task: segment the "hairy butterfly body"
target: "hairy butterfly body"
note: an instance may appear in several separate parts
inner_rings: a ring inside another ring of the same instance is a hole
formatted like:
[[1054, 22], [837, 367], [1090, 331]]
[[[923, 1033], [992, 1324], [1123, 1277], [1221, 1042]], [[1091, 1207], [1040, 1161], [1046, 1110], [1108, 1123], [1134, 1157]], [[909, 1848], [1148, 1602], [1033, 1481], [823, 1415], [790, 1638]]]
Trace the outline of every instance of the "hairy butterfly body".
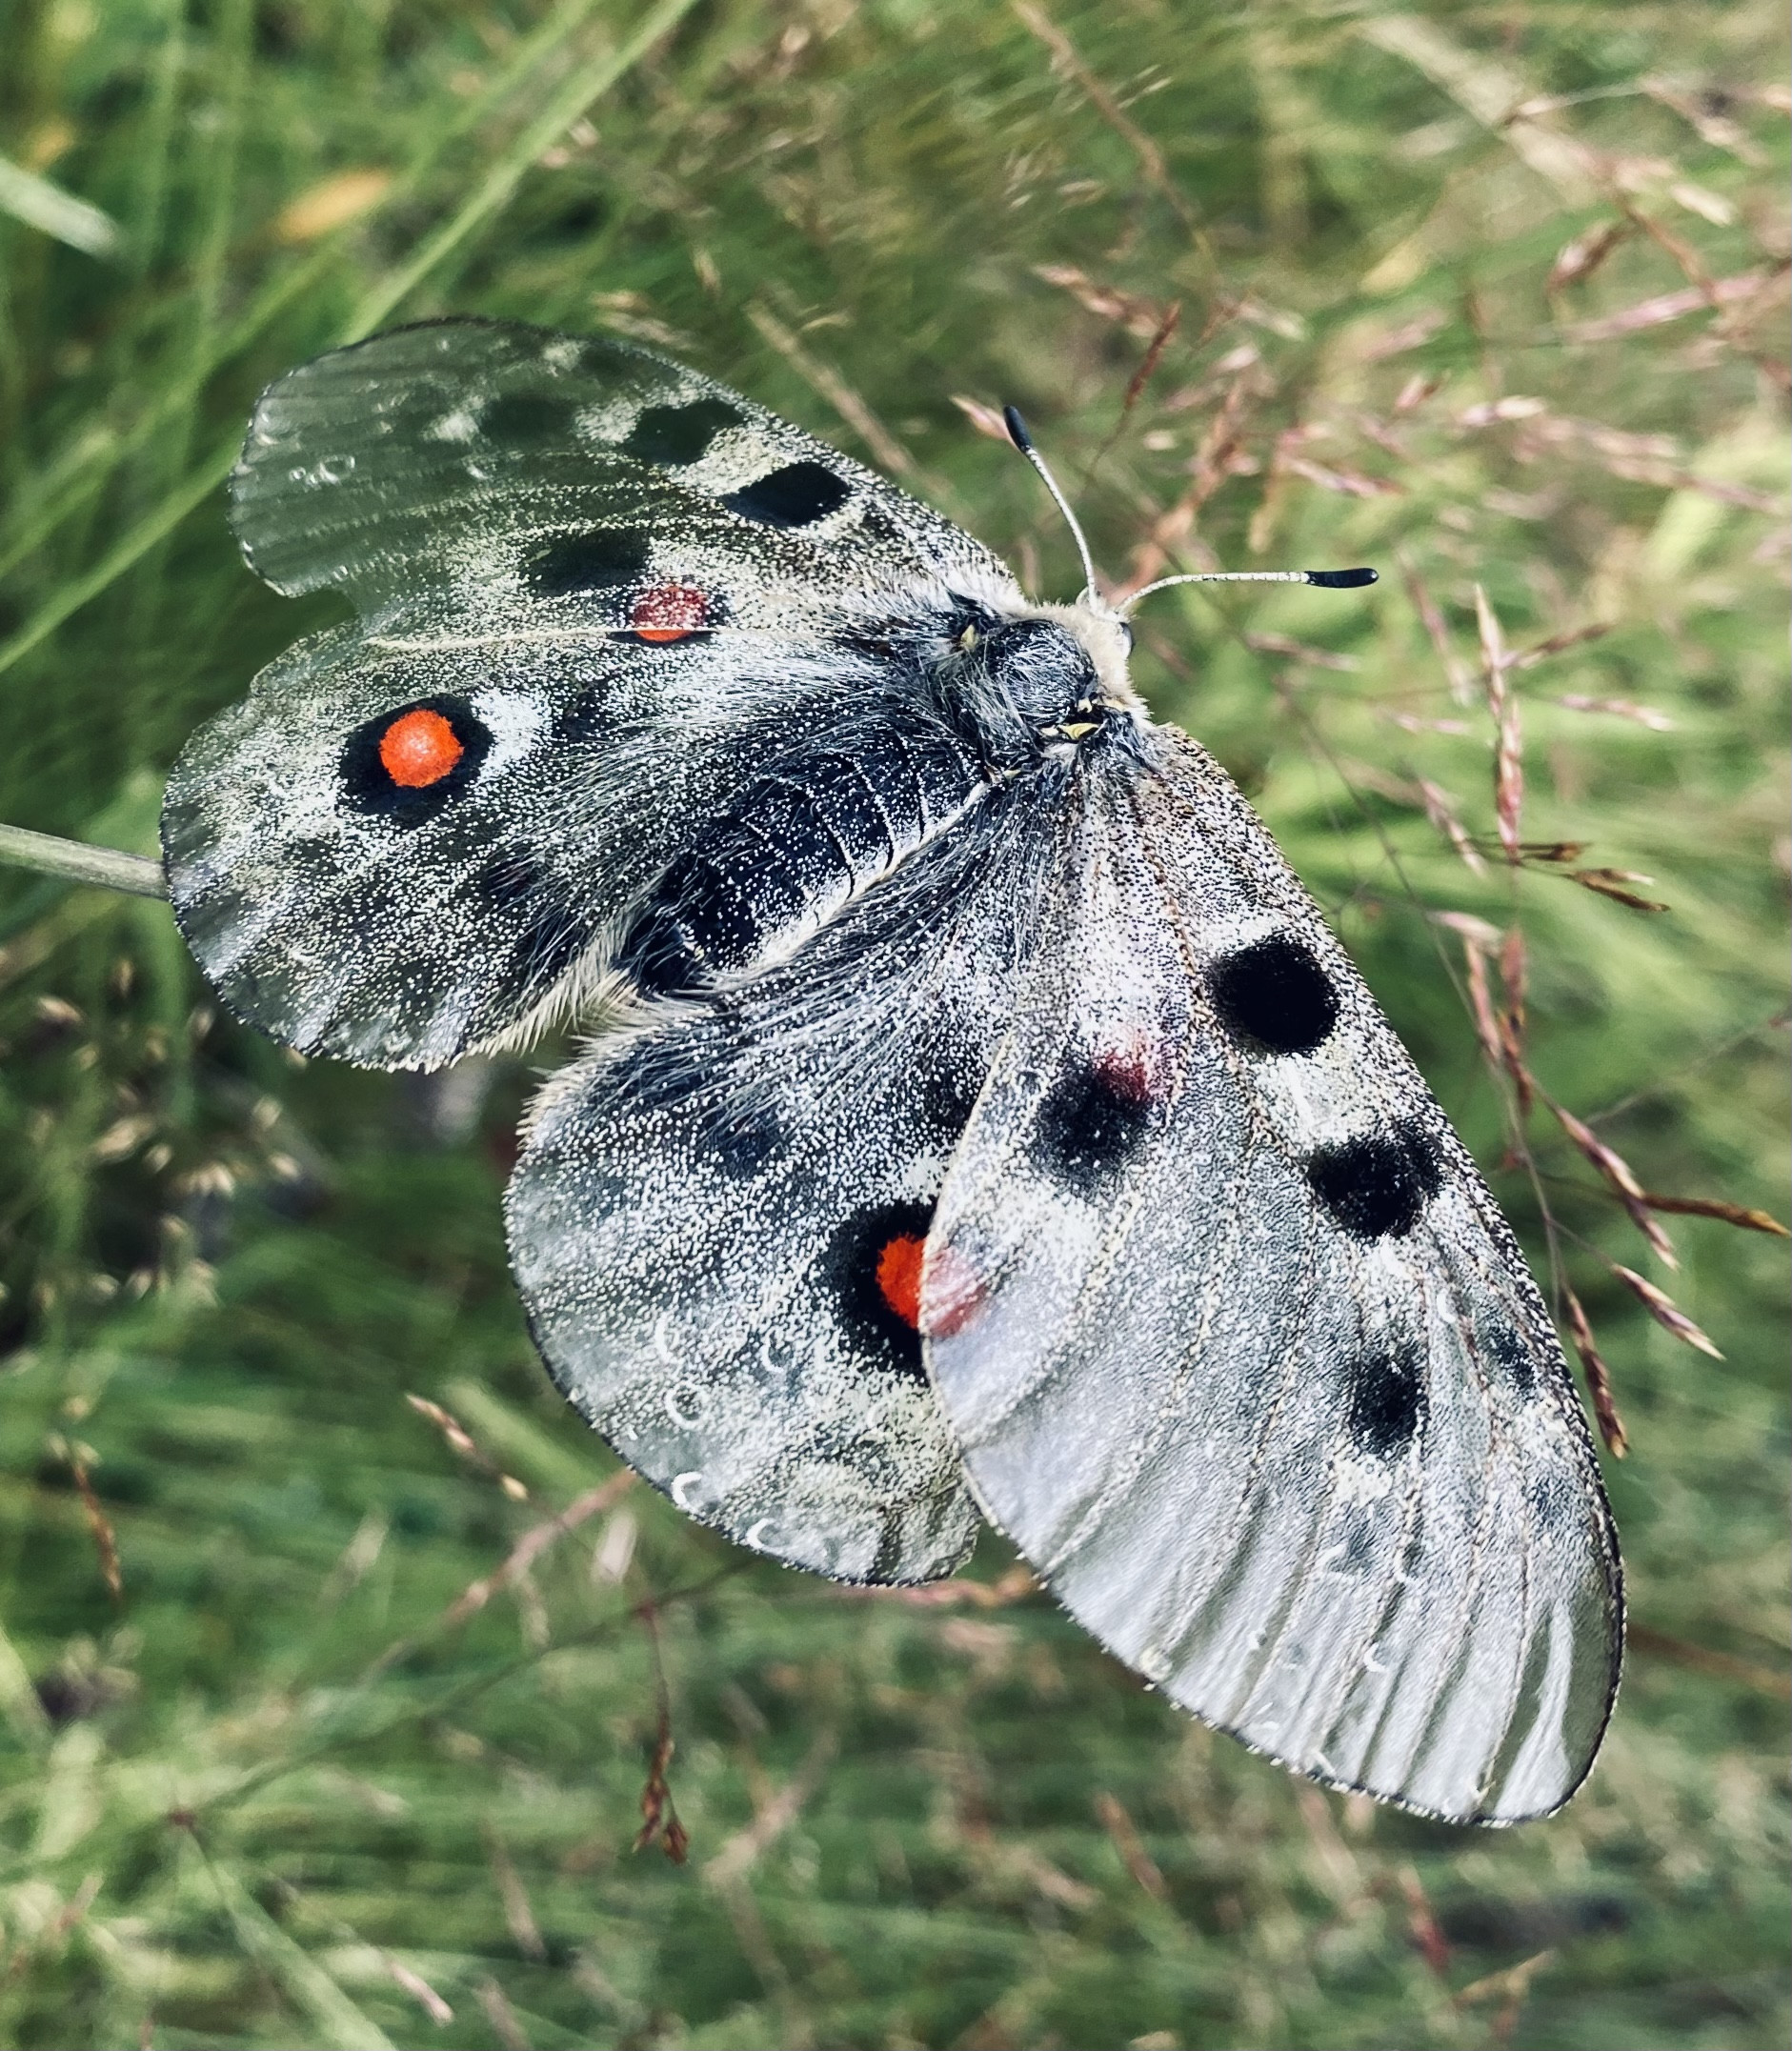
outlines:
[[163, 830], [171, 899], [199, 963], [235, 1012], [291, 1045], [382, 1067], [428, 1067], [582, 1015], [599, 1036], [543, 1093], [506, 1201], [513, 1265], [534, 1337], [559, 1386], [626, 1458], [694, 1516], [774, 1558], [849, 1580], [919, 1581], [953, 1571], [988, 1517], [1098, 1639], [1183, 1706], [1309, 1776], [1460, 1820], [1511, 1821], [1559, 1807], [1590, 1766], [1617, 1685], [1619, 1561], [1588, 1435], [1543, 1305], [1487, 1189], [1326, 925], [1223, 772], [1133, 694], [1125, 623], [1098, 601], [1036, 606], [981, 546], [882, 480], [735, 393], [640, 351], [505, 324], [444, 321], [378, 337], [295, 372], [263, 395], [234, 483], [235, 523], [252, 564], [282, 592], [340, 586], [358, 618], [296, 647], [188, 745], [170, 782]]

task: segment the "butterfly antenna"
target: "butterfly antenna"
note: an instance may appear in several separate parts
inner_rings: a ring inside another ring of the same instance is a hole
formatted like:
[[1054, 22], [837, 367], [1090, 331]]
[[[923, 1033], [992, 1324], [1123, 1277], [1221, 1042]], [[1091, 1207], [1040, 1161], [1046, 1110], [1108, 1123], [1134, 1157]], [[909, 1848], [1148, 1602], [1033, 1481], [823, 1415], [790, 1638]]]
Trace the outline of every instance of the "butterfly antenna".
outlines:
[[1085, 574], [1083, 600], [1099, 602], [1095, 568], [1085, 535], [1071, 506], [1043, 459], [1035, 447], [1023, 418], [1013, 405], [1003, 407], [1003, 418], [1012, 442], [1037, 473], [1065, 519], [1075, 540]]
[[1373, 568], [1361, 567], [1332, 571], [1219, 572], [1180, 574], [1160, 579], [1133, 593], [1119, 610], [1126, 615], [1145, 597], [1170, 586], [1209, 581], [1242, 581], [1299, 583], [1329, 589], [1350, 589], [1365, 587], [1379, 581], [1379, 573]]

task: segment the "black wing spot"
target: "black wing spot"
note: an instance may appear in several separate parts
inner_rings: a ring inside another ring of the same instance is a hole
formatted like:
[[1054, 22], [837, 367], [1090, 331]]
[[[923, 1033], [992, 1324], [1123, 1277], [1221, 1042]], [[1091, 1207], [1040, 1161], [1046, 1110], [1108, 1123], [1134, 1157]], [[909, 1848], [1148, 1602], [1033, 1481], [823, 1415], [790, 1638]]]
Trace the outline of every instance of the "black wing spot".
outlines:
[[918, 1118], [927, 1133], [941, 1142], [952, 1143], [963, 1133], [985, 1077], [954, 1050], [943, 1049], [935, 1056], [918, 1061], [913, 1076], [913, 1100]]
[[895, 1240], [924, 1241], [931, 1227], [935, 1207], [929, 1203], [899, 1201], [869, 1208], [848, 1218], [836, 1233], [822, 1257], [821, 1273], [836, 1294], [842, 1328], [857, 1350], [887, 1370], [925, 1379], [920, 1335], [894, 1307], [879, 1280], [880, 1261]]
[[1254, 1049], [1284, 1055], [1311, 1053], [1331, 1034], [1339, 1013], [1339, 1000], [1328, 975], [1309, 946], [1295, 935], [1279, 932], [1245, 946], [1217, 962], [1208, 975], [1210, 994], [1220, 1019], [1234, 1038]]
[[1387, 1353], [1367, 1355], [1349, 1369], [1349, 1407], [1347, 1429], [1355, 1447], [1363, 1454], [1384, 1459], [1397, 1458], [1410, 1446], [1422, 1424], [1427, 1400], [1418, 1349], [1402, 1347]]
[[532, 449], [553, 442], [573, 442], [576, 437], [575, 422], [578, 408], [572, 400], [547, 394], [519, 392], [500, 395], [483, 408], [478, 420], [481, 432], [493, 441], [513, 447]]
[[720, 502], [743, 518], [779, 529], [795, 529], [809, 526], [837, 510], [850, 497], [850, 485], [823, 465], [806, 460], [773, 472], [724, 496]]
[[1486, 1351], [1503, 1375], [1513, 1393], [1523, 1399], [1528, 1399], [1536, 1394], [1537, 1377], [1535, 1362], [1531, 1351], [1517, 1329], [1510, 1325], [1499, 1322], [1481, 1335]]
[[909, 546], [910, 538], [904, 531], [885, 510], [873, 503], [866, 506], [860, 521], [860, 531], [866, 538], [883, 545]]
[[1040, 1103], [1030, 1150], [1036, 1164], [1064, 1182], [1077, 1195], [1088, 1196], [1138, 1152], [1152, 1120], [1153, 1107], [1148, 1095], [1127, 1087], [1128, 1075], [1083, 1064], [1059, 1078]]
[[643, 579], [649, 557], [649, 540], [644, 534], [627, 530], [599, 529], [582, 533], [562, 534], [533, 545], [524, 555], [521, 566], [524, 582], [534, 596], [554, 598], [636, 584]]
[[715, 399], [703, 399], [686, 405], [648, 407], [636, 418], [620, 448], [624, 454], [654, 465], [680, 467], [695, 463], [706, 453], [718, 434], [742, 423], [744, 416], [734, 407]]
[[[403, 828], [416, 828], [436, 817], [473, 784], [490, 750], [493, 737], [464, 697], [436, 694], [380, 713], [352, 731], [345, 742], [339, 767], [344, 803], [354, 812], [384, 818]], [[381, 756], [381, 741], [395, 722], [413, 711], [434, 713], [447, 721], [462, 751], [452, 768], [433, 782], [421, 786], [402, 785], [395, 781]]]
[[1440, 1163], [1435, 1141], [1421, 1126], [1411, 1123], [1317, 1152], [1307, 1163], [1307, 1175], [1314, 1191], [1344, 1231], [1364, 1239], [1404, 1236], [1418, 1224], [1427, 1199], [1440, 1186]]

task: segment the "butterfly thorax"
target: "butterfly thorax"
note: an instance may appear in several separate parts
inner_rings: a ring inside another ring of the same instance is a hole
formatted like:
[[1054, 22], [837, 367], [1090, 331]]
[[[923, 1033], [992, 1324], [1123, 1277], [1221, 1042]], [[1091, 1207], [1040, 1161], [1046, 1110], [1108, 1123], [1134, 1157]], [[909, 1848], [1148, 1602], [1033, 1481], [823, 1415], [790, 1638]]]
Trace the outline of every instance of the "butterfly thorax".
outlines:
[[1124, 623], [1086, 606], [1001, 611], [982, 600], [955, 595], [941, 612], [881, 623], [875, 636], [883, 661], [901, 688], [869, 686], [823, 731], [794, 735], [664, 871], [630, 921], [615, 959], [640, 995], [680, 996], [757, 972], [789, 955], [997, 788], [1077, 753], [1112, 730], [1135, 728], [1143, 712], [1126, 678]]

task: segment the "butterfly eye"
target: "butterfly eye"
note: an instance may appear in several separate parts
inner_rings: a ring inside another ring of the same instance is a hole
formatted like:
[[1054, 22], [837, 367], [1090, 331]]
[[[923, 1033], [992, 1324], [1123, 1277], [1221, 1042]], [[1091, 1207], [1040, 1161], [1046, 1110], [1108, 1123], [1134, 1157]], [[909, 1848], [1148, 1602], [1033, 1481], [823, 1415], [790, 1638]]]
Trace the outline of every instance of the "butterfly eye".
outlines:
[[686, 585], [669, 584], [646, 592], [635, 600], [631, 613], [631, 626], [639, 640], [654, 644], [669, 644], [683, 640], [701, 631], [710, 619], [709, 598], [700, 591]]

